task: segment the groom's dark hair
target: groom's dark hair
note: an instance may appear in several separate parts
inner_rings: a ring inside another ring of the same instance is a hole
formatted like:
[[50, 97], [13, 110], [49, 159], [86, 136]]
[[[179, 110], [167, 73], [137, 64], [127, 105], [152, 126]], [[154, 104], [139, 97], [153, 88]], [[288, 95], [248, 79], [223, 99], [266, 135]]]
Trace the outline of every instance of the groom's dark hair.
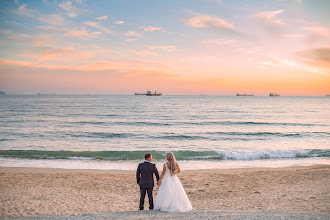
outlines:
[[145, 155], [145, 159], [147, 159], [151, 157], [151, 155], [152, 154], [148, 153], [146, 154]]

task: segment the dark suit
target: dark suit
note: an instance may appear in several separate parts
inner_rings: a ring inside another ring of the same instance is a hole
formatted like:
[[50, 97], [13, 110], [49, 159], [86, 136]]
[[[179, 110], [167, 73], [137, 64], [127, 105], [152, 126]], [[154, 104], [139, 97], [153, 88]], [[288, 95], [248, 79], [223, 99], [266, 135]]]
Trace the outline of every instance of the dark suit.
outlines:
[[142, 210], [144, 209], [144, 201], [146, 193], [147, 192], [148, 193], [149, 203], [149, 209], [153, 209], [153, 197], [152, 193], [154, 185], [154, 179], [153, 175], [154, 173], [158, 182], [159, 178], [159, 174], [155, 164], [152, 163], [148, 161], [143, 162], [145, 163], [140, 163], [137, 169], [136, 174], [137, 183], [139, 184], [140, 188], [140, 204], [139, 209]]

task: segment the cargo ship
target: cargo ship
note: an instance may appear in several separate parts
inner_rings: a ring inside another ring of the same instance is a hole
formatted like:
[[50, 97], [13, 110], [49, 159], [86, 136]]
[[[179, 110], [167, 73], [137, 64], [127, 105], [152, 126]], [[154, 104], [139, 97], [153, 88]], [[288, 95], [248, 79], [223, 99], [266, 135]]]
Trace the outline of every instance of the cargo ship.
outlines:
[[161, 93], [157, 93], [156, 90], [153, 94], [149, 89], [146, 94], [148, 96], [160, 96], [163, 94]]
[[136, 93], [133, 95], [139, 95], [154, 96], [161, 96], [162, 94], [163, 93], [158, 93], [155, 91], [156, 92], [152, 92], [149, 90], [145, 93]]
[[273, 97], [274, 96], [281, 96], [277, 93], [269, 93], [269, 96]]

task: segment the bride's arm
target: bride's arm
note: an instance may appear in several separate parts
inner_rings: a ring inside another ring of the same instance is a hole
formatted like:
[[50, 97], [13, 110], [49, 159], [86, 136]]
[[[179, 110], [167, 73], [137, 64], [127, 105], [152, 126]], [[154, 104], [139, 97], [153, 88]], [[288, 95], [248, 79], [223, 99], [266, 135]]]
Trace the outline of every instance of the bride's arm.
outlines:
[[177, 167], [176, 174], [181, 172], [181, 170], [178, 163], [177, 162]]
[[166, 167], [164, 163], [162, 173], [159, 179], [159, 181], [157, 181], [157, 185], [159, 186], [160, 185], [162, 180], [164, 176], [166, 171]]
[[159, 180], [161, 181], [162, 180], [164, 176], [166, 171], [166, 167], [164, 163], [162, 173]]

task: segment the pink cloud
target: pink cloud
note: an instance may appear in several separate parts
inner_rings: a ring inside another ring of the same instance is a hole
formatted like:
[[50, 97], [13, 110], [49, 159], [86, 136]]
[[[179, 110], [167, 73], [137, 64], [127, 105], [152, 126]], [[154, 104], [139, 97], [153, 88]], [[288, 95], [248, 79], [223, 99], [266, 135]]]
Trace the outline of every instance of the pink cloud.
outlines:
[[133, 38], [135, 39], [132, 38], [130, 39], [126, 39], [125, 42], [133, 42], [139, 40], [137, 39]]
[[328, 40], [330, 37], [330, 30], [328, 28], [320, 26], [308, 26], [310, 27], [305, 27], [302, 29], [308, 32], [308, 37], [307, 35], [308, 40], [313, 41]]
[[94, 53], [95, 52], [89, 51], [80, 50], [76, 50], [72, 47], [62, 48], [57, 47], [53, 47], [47, 46], [49, 47], [42, 47], [38, 49], [41, 51], [41, 55], [38, 60], [40, 61], [38, 62], [42, 62], [50, 60], [54, 61], [55, 60], [59, 60], [63, 61], [68, 60], [78, 60], [87, 59], [91, 58]]
[[143, 36], [141, 34], [134, 31], [128, 31], [126, 34], [126, 36], [140, 37]]
[[147, 32], [151, 32], [163, 30], [165, 28], [160, 27], [146, 26], [141, 26], [138, 28], [142, 29]]
[[228, 30], [234, 30], [234, 26], [235, 25], [231, 24], [223, 19], [215, 16], [202, 15], [200, 16], [193, 17], [187, 20], [187, 24], [195, 28], [212, 28]]
[[312, 49], [298, 52], [298, 57], [304, 62], [318, 67], [330, 69], [330, 48], [319, 48], [315, 49]]
[[285, 11], [282, 9], [279, 10], [266, 12], [264, 11], [253, 15], [253, 17], [257, 19], [270, 33], [275, 33], [280, 32], [281, 28], [286, 24], [281, 20], [277, 18], [277, 14], [278, 15]]
[[107, 16], [100, 16], [102, 17], [97, 17], [98, 20], [105, 20], [109, 17]]
[[84, 27], [65, 28], [63, 27], [44, 26], [43, 26], [39, 27], [39, 29], [43, 31], [47, 31], [49, 33], [67, 36], [72, 37], [78, 37], [78, 38], [86, 40], [99, 37], [101, 34], [101, 32], [92, 32], [88, 30]]
[[99, 29], [108, 34], [113, 35], [114, 35], [113, 31], [112, 31], [105, 27], [101, 25], [97, 22], [87, 22], [83, 23], [85, 24], [92, 27]]

